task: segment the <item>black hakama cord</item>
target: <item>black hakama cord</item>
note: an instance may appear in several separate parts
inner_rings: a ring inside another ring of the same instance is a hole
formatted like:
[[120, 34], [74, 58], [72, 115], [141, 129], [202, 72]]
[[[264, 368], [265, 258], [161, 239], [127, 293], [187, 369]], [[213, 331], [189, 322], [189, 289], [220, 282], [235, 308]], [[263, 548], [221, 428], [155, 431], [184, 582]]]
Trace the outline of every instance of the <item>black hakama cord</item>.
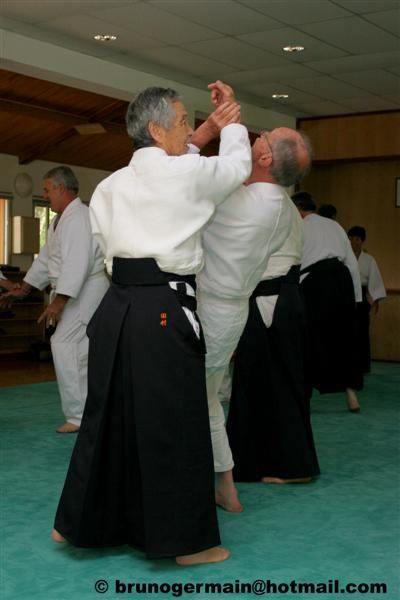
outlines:
[[[220, 544], [215, 504], [213, 463], [205, 383], [204, 341], [198, 339], [182, 308], [178, 294], [171, 289], [166, 278], [152, 259], [114, 259], [113, 282], [88, 327], [89, 345], [88, 396], [85, 411], [55, 519], [55, 529], [75, 546], [94, 547], [128, 544], [144, 551], [148, 558], [170, 557], [198, 552]], [[175, 275], [170, 280], [183, 279]]]

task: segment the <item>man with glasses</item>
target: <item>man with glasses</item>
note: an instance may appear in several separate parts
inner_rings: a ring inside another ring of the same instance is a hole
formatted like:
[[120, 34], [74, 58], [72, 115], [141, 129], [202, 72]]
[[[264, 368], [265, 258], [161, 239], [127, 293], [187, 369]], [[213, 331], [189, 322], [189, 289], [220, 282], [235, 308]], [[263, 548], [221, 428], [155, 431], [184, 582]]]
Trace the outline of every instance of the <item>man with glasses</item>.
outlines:
[[[232, 477], [233, 462], [225, 428], [224, 412], [218, 397], [218, 393], [223, 377], [247, 320], [249, 298], [262, 276], [270, 256], [282, 245], [289, 234], [292, 226], [292, 203], [284, 188], [300, 181], [310, 168], [311, 154], [308, 143], [300, 133], [290, 128], [278, 128], [268, 132], [262, 131], [252, 146], [252, 171], [248, 181], [234, 192], [220, 205], [203, 233], [203, 240], [205, 251], [205, 265], [199, 276], [198, 312], [203, 326], [207, 348], [206, 363], [207, 388], [214, 459], [214, 466], [217, 476], [216, 503], [232, 513], [243, 511]], [[234, 100], [232, 89], [224, 84], [214, 87], [213, 102], [217, 105], [229, 99]], [[198, 141], [191, 139], [197, 145]]]

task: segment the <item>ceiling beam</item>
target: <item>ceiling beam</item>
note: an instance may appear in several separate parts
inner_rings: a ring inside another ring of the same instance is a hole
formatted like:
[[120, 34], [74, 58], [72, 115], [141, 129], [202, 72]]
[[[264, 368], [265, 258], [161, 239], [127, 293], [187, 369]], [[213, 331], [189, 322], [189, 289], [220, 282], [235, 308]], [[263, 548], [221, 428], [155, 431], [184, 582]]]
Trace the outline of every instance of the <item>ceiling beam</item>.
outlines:
[[53, 150], [59, 145], [63, 142], [75, 135], [78, 135], [76, 131], [72, 128], [71, 128], [55, 137], [45, 139], [47, 140], [44, 143], [35, 145], [36, 146], [27, 147], [18, 157], [20, 165], [24, 165], [41, 158]]
[[[77, 125], [93, 122], [92, 118], [88, 118], [43, 107], [0, 98], [0, 112], [21, 116], [32, 117], [30, 118], [61, 124], [71, 128]], [[126, 135], [126, 129], [124, 125], [110, 122], [103, 122], [101, 123], [107, 132], [119, 135]]]

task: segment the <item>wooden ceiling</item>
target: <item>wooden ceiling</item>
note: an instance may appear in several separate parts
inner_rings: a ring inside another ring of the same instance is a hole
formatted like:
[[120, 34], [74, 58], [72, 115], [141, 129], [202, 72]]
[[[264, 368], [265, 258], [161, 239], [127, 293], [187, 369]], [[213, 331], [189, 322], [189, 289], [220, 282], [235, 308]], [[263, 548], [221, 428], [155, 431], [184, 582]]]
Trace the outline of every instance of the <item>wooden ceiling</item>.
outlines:
[[127, 135], [125, 125], [125, 115], [128, 103], [117, 99], [34, 78], [0, 69], [0, 152], [18, 156], [19, 164], [27, 164], [38, 159], [59, 163], [113, 171], [126, 165], [130, 159], [132, 152], [132, 141]]

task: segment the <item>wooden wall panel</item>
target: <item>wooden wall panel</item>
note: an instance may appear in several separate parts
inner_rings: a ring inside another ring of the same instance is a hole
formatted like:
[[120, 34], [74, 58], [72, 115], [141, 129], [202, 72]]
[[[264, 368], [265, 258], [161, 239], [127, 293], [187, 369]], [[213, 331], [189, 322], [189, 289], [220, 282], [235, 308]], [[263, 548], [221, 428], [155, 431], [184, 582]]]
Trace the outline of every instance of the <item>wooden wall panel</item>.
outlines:
[[302, 119], [298, 121], [298, 127], [312, 139], [314, 153], [314, 160], [318, 161], [384, 157], [391, 157], [400, 156], [400, 111], [346, 116], [319, 119]]
[[389, 292], [388, 297], [380, 303], [378, 315], [371, 315], [371, 325], [370, 329], [371, 339], [371, 354], [374, 359], [379, 360], [400, 361], [400, 292]]

